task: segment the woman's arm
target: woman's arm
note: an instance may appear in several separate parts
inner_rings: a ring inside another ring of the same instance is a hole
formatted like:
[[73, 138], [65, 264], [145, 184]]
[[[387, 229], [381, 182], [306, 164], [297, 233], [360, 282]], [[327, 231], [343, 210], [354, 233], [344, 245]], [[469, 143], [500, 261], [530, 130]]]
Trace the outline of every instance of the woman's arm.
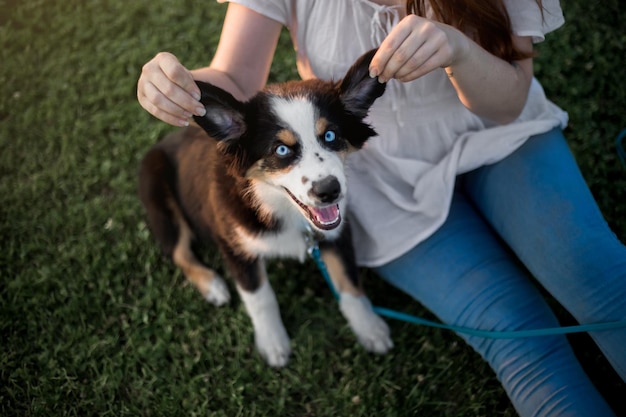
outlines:
[[140, 104], [150, 113], [161, 120], [173, 125], [187, 125], [192, 115], [203, 115], [204, 108], [199, 101], [200, 93], [194, 79], [209, 82], [226, 90], [241, 100], [249, 98], [265, 85], [282, 26], [279, 22], [275, 21], [237, 4], [230, 3], [226, 14], [218, 47], [210, 66], [190, 71], [182, 65], [174, 55], [166, 52], [159, 53], [142, 68], [142, 72], [138, 81], [137, 94]]
[[[533, 74], [533, 63], [531, 58], [509, 63], [491, 54], [460, 31], [450, 26], [414, 15], [408, 15], [396, 26], [382, 43], [370, 67], [371, 76], [378, 75], [380, 80], [384, 81], [395, 78], [401, 81], [411, 81], [437, 68], [445, 68], [463, 104], [470, 110], [476, 114], [502, 124], [511, 122], [519, 116], [525, 104]], [[514, 37], [514, 43], [522, 51], [531, 52], [533, 47], [531, 37]]]
[[279, 22], [273, 20], [235, 3], [230, 3], [225, 18], [221, 36], [216, 52], [209, 67], [191, 71], [195, 79], [210, 82], [230, 92], [239, 99], [247, 99], [264, 87], [266, 83], [282, 26]]

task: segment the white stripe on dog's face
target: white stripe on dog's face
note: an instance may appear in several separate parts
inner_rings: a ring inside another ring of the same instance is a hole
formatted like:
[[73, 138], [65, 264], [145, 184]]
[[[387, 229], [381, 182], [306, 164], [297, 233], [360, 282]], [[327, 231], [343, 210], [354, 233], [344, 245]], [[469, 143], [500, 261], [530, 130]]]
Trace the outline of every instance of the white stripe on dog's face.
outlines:
[[305, 204], [316, 206], [323, 205], [313, 200], [309, 194], [313, 181], [318, 181], [330, 176], [335, 176], [340, 183], [342, 197], [345, 191], [345, 178], [343, 166], [344, 153], [339, 153], [323, 146], [319, 138], [325, 134], [320, 122], [319, 112], [311, 102], [303, 98], [291, 100], [276, 97], [272, 99], [271, 106], [275, 114], [288, 130], [292, 132], [300, 146], [300, 159], [290, 166], [289, 171], [275, 177], [276, 185], [280, 185], [286, 188], [297, 198]]

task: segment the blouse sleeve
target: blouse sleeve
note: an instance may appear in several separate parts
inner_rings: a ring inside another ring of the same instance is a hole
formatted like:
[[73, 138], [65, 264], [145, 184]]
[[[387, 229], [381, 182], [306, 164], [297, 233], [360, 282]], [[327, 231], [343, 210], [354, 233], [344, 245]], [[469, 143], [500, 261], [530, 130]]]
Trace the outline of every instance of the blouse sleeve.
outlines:
[[543, 41], [546, 34], [557, 29], [564, 24], [564, 19], [563, 14], [558, 0], [542, 0], [543, 14], [535, 0], [504, 0], [510, 18], [514, 35], [519, 36], [530, 36], [535, 43]]
[[289, 24], [291, 13], [291, 0], [216, 0], [220, 3], [233, 2], [249, 8], [250, 9], [264, 16], [279, 22], [287, 27]]

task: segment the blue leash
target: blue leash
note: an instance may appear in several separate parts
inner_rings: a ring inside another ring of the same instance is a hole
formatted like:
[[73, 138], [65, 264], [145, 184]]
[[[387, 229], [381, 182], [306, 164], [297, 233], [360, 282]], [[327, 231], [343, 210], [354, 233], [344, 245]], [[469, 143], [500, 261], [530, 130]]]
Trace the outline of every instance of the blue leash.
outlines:
[[[574, 333], [597, 331], [626, 327], [626, 320], [610, 322], [549, 328], [513, 331], [496, 331], [482, 330], [439, 323], [393, 310], [385, 308], [374, 306], [372, 310], [381, 316], [420, 325], [449, 330], [459, 333], [463, 333], [475, 336], [494, 339], [510, 339]], [[307, 239], [309, 243], [308, 253], [315, 262], [331, 290], [336, 300], [339, 300], [340, 296], [333, 284], [325, 264], [321, 258], [320, 250], [317, 244]]]

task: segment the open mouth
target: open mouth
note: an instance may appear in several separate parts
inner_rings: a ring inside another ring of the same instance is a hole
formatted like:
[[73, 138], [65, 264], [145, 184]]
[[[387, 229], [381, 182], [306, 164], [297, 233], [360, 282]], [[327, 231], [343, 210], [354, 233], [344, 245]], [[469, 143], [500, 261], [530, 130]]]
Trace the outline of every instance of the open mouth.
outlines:
[[288, 194], [306, 214], [309, 220], [318, 228], [324, 230], [332, 230], [339, 226], [341, 222], [341, 217], [338, 204], [321, 207], [315, 207], [306, 205], [294, 196], [290, 191], [285, 188]]

